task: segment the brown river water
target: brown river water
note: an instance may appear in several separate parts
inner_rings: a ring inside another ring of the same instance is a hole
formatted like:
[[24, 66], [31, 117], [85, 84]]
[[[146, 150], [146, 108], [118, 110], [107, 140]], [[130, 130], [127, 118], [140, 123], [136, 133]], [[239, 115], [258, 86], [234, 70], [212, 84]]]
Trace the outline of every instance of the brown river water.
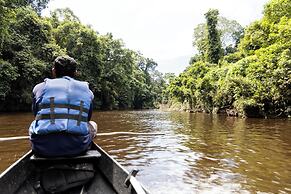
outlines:
[[[140, 170], [137, 176], [138, 180], [153, 193], [178, 194], [183, 193], [187, 194], [194, 193], [291, 193], [291, 119], [245, 119], [198, 113], [197, 114], [180, 112], [166, 112], [155, 110], [145, 111], [128, 111], [94, 112], [92, 120], [98, 121], [99, 132], [105, 132], [124, 131], [150, 133], [158, 132], [166, 134], [153, 136], [133, 135], [98, 136], [95, 141], [129, 171], [134, 168]], [[13, 114], [0, 114], [0, 137], [28, 135], [27, 129], [33, 118], [30, 113], [17, 113]], [[0, 142], [0, 173], [22, 155], [29, 150], [30, 145], [28, 140], [16, 140], [12, 141]]]

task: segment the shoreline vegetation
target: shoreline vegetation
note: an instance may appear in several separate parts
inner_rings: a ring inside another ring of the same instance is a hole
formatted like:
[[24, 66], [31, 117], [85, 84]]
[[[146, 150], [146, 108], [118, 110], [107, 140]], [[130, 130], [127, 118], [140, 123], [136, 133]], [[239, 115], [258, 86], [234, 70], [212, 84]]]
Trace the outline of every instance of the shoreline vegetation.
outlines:
[[31, 105], [31, 91], [36, 84], [41, 82], [50, 75], [52, 61], [59, 55], [68, 55], [78, 60], [78, 79], [89, 82], [90, 88], [94, 94], [94, 110], [118, 110], [160, 108], [179, 110], [190, 112], [221, 113], [231, 116], [270, 118], [291, 117], [291, 0], [271, 0], [265, 5], [262, 19], [255, 21], [244, 28], [236, 21], [220, 16], [218, 10], [210, 9], [205, 15], [205, 22], [195, 26], [193, 36], [193, 46], [199, 51], [189, 60], [189, 65], [182, 73], [177, 76], [173, 73], [162, 73], [156, 70], [158, 64], [152, 59], [146, 57], [139, 52], [128, 49], [121, 39], [115, 39], [111, 33], [101, 35], [90, 26], [82, 24], [77, 16], [68, 8], [54, 10], [49, 17], [40, 16], [42, 11], [46, 7], [50, 0], [35, 0], [29, 1], [7, 0], [0, 0], [0, 112], [30, 111]]
[[203, 113], [216, 115], [217, 114], [221, 115], [225, 115], [229, 117], [251, 118], [262, 118], [267, 119], [286, 118], [290, 117], [291, 116], [281, 115], [265, 115], [262, 113], [255, 112], [243, 113], [237, 112], [239, 111], [232, 107], [227, 107], [219, 109], [220, 108], [212, 108], [214, 109], [210, 112], [204, 109], [192, 109], [194, 108], [191, 109], [188, 103], [172, 102], [173, 103], [165, 104], [160, 104], [158, 109], [164, 111], [175, 111], [179, 112], [198, 113]]
[[291, 0], [270, 0], [264, 7], [263, 15], [262, 19], [255, 21], [243, 29], [236, 21], [229, 20], [220, 16], [218, 10], [209, 10], [205, 15], [205, 23], [200, 24], [194, 28], [194, 36], [193, 44], [199, 52], [191, 58], [189, 66], [179, 75], [170, 77], [168, 86], [164, 92], [164, 99], [163, 103], [171, 106], [179, 104], [181, 108], [190, 112], [225, 113], [230, 116], [271, 118], [290, 117], [291, 113], [291, 5]]

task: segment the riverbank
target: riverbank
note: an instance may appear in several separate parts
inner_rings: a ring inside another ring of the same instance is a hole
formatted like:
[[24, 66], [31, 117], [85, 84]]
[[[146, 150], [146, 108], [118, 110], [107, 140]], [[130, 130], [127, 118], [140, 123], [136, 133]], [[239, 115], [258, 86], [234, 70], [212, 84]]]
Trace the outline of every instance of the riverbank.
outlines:
[[200, 107], [191, 108], [190, 103], [186, 102], [181, 103], [176, 101], [171, 101], [166, 104], [161, 104], [159, 105], [159, 109], [165, 111], [180, 111], [184, 112], [195, 113], [200, 112], [198, 113], [218, 114], [222, 114], [226, 115], [230, 117], [255, 118], [291, 118], [291, 106], [287, 107], [284, 113], [276, 114], [274, 114], [275, 112], [268, 113], [263, 111], [263, 110], [264, 109], [259, 106], [247, 106], [239, 107], [241, 106], [233, 107], [230, 106], [226, 107], [213, 107], [211, 110]]

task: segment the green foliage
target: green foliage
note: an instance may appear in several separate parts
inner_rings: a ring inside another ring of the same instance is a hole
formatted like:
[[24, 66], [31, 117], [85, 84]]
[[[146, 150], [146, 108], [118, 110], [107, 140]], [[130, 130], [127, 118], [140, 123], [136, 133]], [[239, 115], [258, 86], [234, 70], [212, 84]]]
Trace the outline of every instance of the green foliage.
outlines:
[[165, 84], [163, 78], [162, 74], [155, 70], [157, 64], [151, 59], [145, 58], [141, 54], [125, 48], [122, 40], [114, 39], [112, 34], [100, 35], [88, 26], [83, 25], [70, 9], [59, 9], [51, 13], [52, 17], [44, 18], [38, 14], [46, 5], [48, 1], [44, 0], [24, 1], [6, 1], [0, 0], [0, 8], [3, 12], [0, 13], [1, 22], [0, 37], [0, 95], [0, 111], [15, 110], [26, 110], [30, 109], [31, 101], [31, 92], [34, 85], [42, 81], [45, 77], [50, 77], [51, 63], [57, 56], [67, 54], [75, 58], [79, 62], [78, 71], [79, 79], [88, 81], [95, 96], [94, 102], [95, 108], [109, 109], [122, 108], [144, 108], [155, 106], [157, 102], [162, 102], [161, 94]]
[[61, 22], [62, 21], [71, 21], [80, 22], [79, 18], [68, 8], [64, 8], [66, 9], [57, 9], [52, 12], [51, 11], [51, 16], [50, 20], [51, 19], [53, 24], [57, 24]]
[[209, 10], [205, 15], [206, 19], [207, 29], [207, 41], [205, 57], [207, 62], [214, 63], [218, 63], [222, 55], [222, 51], [220, 39], [220, 35], [217, 29], [218, 18], [218, 14], [219, 14], [218, 10]]
[[0, 99], [3, 100], [5, 99], [6, 95], [10, 93], [11, 92], [11, 88], [10, 85], [12, 81], [16, 80], [19, 75], [16, 70], [17, 70], [16, 68], [12, 66], [9, 62], [1, 60], [0, 61], [0, 81], [1, 79], [0, 88]]
[[263, 47], [265, 47], [269, 44], [268, 40], [268, 36], [270, 29], [269, 23], [263, 23], [259, 21], [256, 21], [253, 23], [246, 29], [244, 37], [240, 45], [239, 44], [240, 49], [243, 53], [247, 55], [251, 55], [254, 54], [254, 51], [259, 49]]
[[3, 0], [5, 3], [6, 7], [10, 9], [29, 6], [32, 8], [40, 15], [41, 11], [46, 8], [50, 0]]
[[2, 39], [4, 45], [1, 50], [0, 60], [5, 61], [6, 67], [10, 67], [6, 65], [8, 64], [12, 65], [10, 69], [12, 73], [12, 78], [6, 81], [7, 92], [1, 98], [1, 104], [5, 104], [6, 106], [1, 106], [1, 110], [10, 110], [8, 109], [21, 110], [27, 109], [30, 107], [31, 99], [31, 91], [34, 85], [44, 79], [49, 74], [50, 68], [50, 63], [57, 54], [61, 53], [61, 49], [56, 45], [54, 43], [52, 35], [52, 26], [46, 21], [41, 19], [31, 7], [17, 7], [10, 10], [14, 17], [11, 17], [7, 27], [9, 35]]
[[[204, 23], [200, 23], [202, 24], [198, 24], [194, 29], [194, 31], [193, 38], [194, 36], [193, 46], [197, 48], [198, 51], [200, 56], [204, 57], [207, 49], [207, 31], [206, 24]], [[189, 63], [192, 64], [193, 64], [194, 61], [193, 61]], [[196, 59], [195, 61], [197, 61]]]
[[291, 1], [289, 0], [271, 0], [265, 5], [264, 12], [264, 17], [268, 20], [275, 23], [278, 23], [282, 17], [284, 17], [291, 18]]
[[[243, 28], [237, 21], [233, 20], [229, 20], [226, 18], [222, 17], [218, 17], [217, 25], [217, 29], [220, 35], [220, 39], [222, 46], [224, 50], [224, 54], [227, 55], [230, 53], [234, 53], [237, 49], [238, 43], [239, 45], [240, 40], [243, 36], [244, 30]], [[207, 24], [205, 23], [200, 23], [202, 24], [198, 24], [194, 29], [194, 31], [193, 38], [194, 36], [193, 45], [198, 50], [199, 54], [195, 56], [190, 60], [190, 64], [192, 64], [200, 60], [204, 60], [207, 49], [207, 43], [208, 45], [207, 39], [208, 33], [207, 28]]]
[[[218, 63], [217, 59], [214, 64], [209, 64], [199, 57], [195, 57], [192, 64], [169, 85], [166, 90], [173, 99], [182, 102], [187, 101], [193, 108], [202, 109], [207, 112], [211, 112], [214, 108], [219, 110], [228, 109], [235, 109], [240, 115], [249, 117], [268, 116], [278, 117], [281, 116], [290, 116], [290, 112], [288, 106], [290, 110], [291, 80], [291, 35], [290, 0], [271, 0], [265, 7], [263, 20], [256, 21], [246, 28], [244, 36], [238, 40], [239, 44], [236, 52], [227, 55]], [[217, 12], [211, 11], [206, 14], [208, 18], [208, 23], [212, 23], [212, 32], [216, 21]], [[207, 48], [200, 47], [207, 53]], [[202, 28], [199, 25], [196, 29]]]

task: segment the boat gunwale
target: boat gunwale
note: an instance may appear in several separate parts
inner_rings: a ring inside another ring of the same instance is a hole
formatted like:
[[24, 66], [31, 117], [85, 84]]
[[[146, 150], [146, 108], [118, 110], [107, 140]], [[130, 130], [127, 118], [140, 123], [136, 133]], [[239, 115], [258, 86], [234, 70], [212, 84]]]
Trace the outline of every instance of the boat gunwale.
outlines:
[[28, 155], [32, 155], [32, 150], [30, 150], [27, 152], [12, 164], [0, 174], [0, 180], [10, 171], [15, 167], [22, 161], [28, 157], [30, 156]]
[[[131, 176], [129, 180], [130, 182], [130, 184], [138, 194], [146, 194], [151, 193], [133, 176]], [[94, 145], [98, 150], [98, 151], [102, 152], [101, 155], [102, 158], [102, 154], [106, 155], [106, 157], [110, 159], [115, 164], [124, 172], [128, 175], [126, 176], [130, 176], [128, 171], [118, 162], [104, 150], [98, 145], [95, 142]], [[101, 169], [100, 169], [101, 171], [103, 170]], [[113, 186], [113, 183], [112, 184]], [[124, 185], [125, 187], [125, 184]]]

